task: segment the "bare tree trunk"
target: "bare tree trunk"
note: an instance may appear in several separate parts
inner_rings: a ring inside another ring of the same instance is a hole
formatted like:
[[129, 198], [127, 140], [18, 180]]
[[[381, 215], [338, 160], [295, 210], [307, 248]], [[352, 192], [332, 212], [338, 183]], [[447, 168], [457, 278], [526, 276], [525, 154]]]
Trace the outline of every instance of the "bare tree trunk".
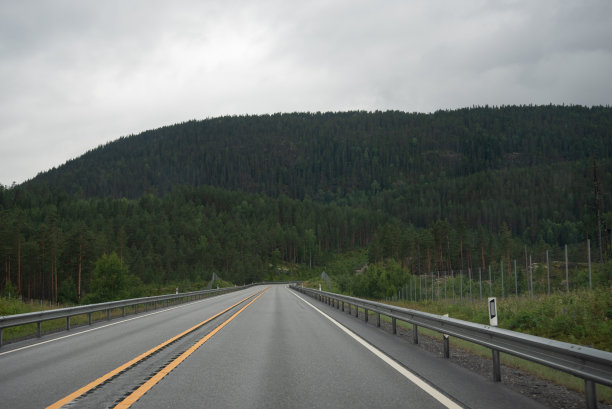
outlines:
[[18, 295], [21, 295], [21, 289], [22, 291], [21, 284], [21, 237], [20, 232], [18, 232], [17, 249], [17, 291]]
[[81, 296], [81, 284], [82, 264], [82, 243], [83, 242], [79, 243], [79, 252], [78, 273], [78, 280], [77, 293], [78, 299], [80, 302]]

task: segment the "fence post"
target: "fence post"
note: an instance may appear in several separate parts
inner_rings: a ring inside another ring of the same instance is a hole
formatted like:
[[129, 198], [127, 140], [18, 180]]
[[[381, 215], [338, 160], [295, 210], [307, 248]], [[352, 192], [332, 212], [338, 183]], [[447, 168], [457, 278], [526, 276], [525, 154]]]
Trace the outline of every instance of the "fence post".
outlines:
[[461, 268], [460, 270], [460, 300], [462, 300], [463, 292], [463, 273]]
[[588, 258], [588, 264], [589, 282], [589, 289], [593, 290], [592, 289], [592, 283], [591, 264], [591, 258], [590, 243], [590, 239], [587, 239]]
[[432, 298], [432, 303], [434, 300], [434, 275], [432, 270], [431, 275], [431, 282]]
[[447, 299], [447, 281], [448, 275], [446, 270], [444, 273], [444, 299]]
[[413, 279], [409, 278], [408, 290], [409, 296], [410, 297], [408, 297], [411, 302], [412, 300], [412, 280]]
[[534, 294], [533, 283], [533, 268], [531, 254], [529, 257], [529, 264], [530, 282], [531, 293], [531, 297], [532, 299]]
[[565, 248], [565, 261], [566, 279], [566, 289], [569, 293], [569, 279], [568, 260], [568, 248], [566, 243]]
[[469, 287], [470, 301], [473, 301], [472, 290], [472, 279], [471, 268], [468, 267], [468, 273]]
[[482, 299], [482, 274], [481, 267], [479, 267], [479, 281], [480, 295], [480, 299]]
[[514, 268], [515, 286], [515, 294], [517, 298], [518, 296], [518, 287], [517, 270], [517, 263], [515, 258], [514, 263]]
[[505, 295], [504, 287], [503, 266], [503, 261], [504, 260], [500, 261], [501, 279], [502, 299]]
[[549, 252], [547, 249], [546, 254], [547, 272], [547, 292], [549, 296], [550, 294], [550, 275], [549, 256]]

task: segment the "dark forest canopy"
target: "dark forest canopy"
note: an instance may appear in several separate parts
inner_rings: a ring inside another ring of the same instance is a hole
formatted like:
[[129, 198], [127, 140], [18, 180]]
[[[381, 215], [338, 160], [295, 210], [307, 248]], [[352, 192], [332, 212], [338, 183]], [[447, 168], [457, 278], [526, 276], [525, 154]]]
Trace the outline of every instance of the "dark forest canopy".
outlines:
[[612, 187], [612, 109], [608, 107], [552, 106], [510, 106], [497, 108], [479, 107], [426, 114], [393, 112], [302, 113], [212, 118], [169, 126], [120, 139], [90, 151], [23, 184], [9, 188], [0, 186], [0, 255], [4, 267], [0, 287], [19, 280], [22, 295], [27, 285], [38, 296], [57, 299], [62, 286], [76, 285], [76, 270], [82, 271], [85, 291], [97, 259], [103, 254], [115, 253], [130, 266], [130, 272], [145, 283], [208, 278], [213, 270], [236, 283], [261, 279], [272, 273], [281, 263], [324, 264], [327, 254], [368, 247], [370, 261], [393, 257], [406, 268], [424, 264], [427, 251], [454, 237], [457, 244], [448, 244], [440, 264], [459, 265], [478, 259], [497, 260], [511, 248], [520, 253], [524, 244], [546, 243], [551, 246], [576, 243], [596, 235], [594, 172], [597, 168], [602, 223], [612, 224], [612, 213], [605, 211]]
[[498, 229], [505, 222], [515, 234], [523, 234], [544, 218], [558, 222], [583, 220], [590, 204], [584, 201], [592, 189], [592, 162], [597, 159], [605, 184], [610, 182], [612, 146], [612, 109], [608, 107], [554, 106], [509, 106], [498, 108], [481, 107], [423, 114], [392, 111], [380, 112], [303, 113], [224, 117], [183, 123], [123, 138], [91, 151], [26, 183], [24, 187], [40, 194], [48, 189], [74, 194], [81, 198], [104, 197], [140, 198], [144, 193], [165, 194], [178, 185], [209, 186], [277, 197], [282, 194], [299, 201], [305, 198], [327, 203], [334, 201], [356, 207], [380, 209], [408, 223], [426, 226], [439, 219]]
[[484, 171], [528, 167], [589, 159], [608, 159], [612, 151], [612, 110], [606, 107], [554, 106], [475, 108], [424, 114], [391, 111], [383, 112], [305, 113], [225, 117], [182, 123], [123, 138], [93, 150], [59, 168], [41, 174], [27, 184], [35, 186], [47, 185], [85, 197], [137, 198], [146, 192], [167, 193], [176, 185], [207, 185], [273, 196], [284, 194], [297, 199], [307, 197], [323, 199], [330, 194], [340, 197], [360, 191], [386, 190], [402, 184], [420, 183], [443, 174], [447, 177], [462, 177]]

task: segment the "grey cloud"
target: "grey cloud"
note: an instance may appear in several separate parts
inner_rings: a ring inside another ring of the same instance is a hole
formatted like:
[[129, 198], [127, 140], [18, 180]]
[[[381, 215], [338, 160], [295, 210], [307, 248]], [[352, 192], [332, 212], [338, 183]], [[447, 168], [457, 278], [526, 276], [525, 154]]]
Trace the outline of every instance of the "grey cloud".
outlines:
[[609, 104], [612, 99], [612, 51], [611, 4], [608, 0], [529, 1], [525, 0], [495, 1], [408, 1], [318, 0], [307, 2], [268, 0], [256, 2], [242, 0], [210, 1], [103, 1], [25, 1], [0, 3], [0, 141], [0, 184], [23, 180], [109, 140], [135, 132], [185, 120], [226, 114], [355, 109], [399, 109], [409, 111], [430, 111], [461, 106], [542, 103]]

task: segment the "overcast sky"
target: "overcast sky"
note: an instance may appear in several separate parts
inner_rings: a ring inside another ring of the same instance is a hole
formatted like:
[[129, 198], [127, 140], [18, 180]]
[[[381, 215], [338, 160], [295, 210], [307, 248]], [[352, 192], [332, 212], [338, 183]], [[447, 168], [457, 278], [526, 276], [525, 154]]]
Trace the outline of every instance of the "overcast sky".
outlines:
[[20, 183], [108, 141], [149, 129], [189, 120], [228, 115], [304, 111], [393, 110], [426, 112], [479, 105], [548, 104], [612, 105], [612, 0], [564, 0], [470, 1], [462, 0], [303, 1], [283, 0], [166, 1], [4, 0], [0, 2], [0, 184]]

